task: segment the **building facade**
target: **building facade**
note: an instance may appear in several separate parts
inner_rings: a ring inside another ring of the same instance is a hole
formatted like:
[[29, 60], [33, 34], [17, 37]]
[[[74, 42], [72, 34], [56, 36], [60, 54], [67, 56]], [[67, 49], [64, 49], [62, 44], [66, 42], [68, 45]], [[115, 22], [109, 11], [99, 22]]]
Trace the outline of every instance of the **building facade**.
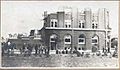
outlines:
[[31, 29], [30, 34], [31, 35], [27, 36], [23, 34], [12, 34], [14, 35], [10, 34], [12, 35], [9, 34], [9, 37], [6, 43], [10, 42], [11, 44], [15, 44], [16, 48], [16, 49], [20, 49], [24, 47], [22, 46], [28, 46], [29, 45], [34, 48], [36, 45], [38, 46], [42, 45], [41, 36], [39, 32], [41, 30], [32, 30]]
[[96, 52], [96, 51], [108, 48], [110, 48], [110, 32], [111, 30], [109, 26], [109, 13], [105, 8], [101, 9], [100, 8], [97, 12], [93, 13], [91, 9], [87, 8], [88, 9], [84, 9], [84, 11], [77, 11], [79, 10], [74, 11], [71, 9], [70, 11], [62, 10], [64, 11], [59, 11], [55, 13], [47, 14], [47, 12], [44, 12], [44, 25], [40, 32], [41, 32], [41, 36], [42, 40], [43, 41], [45, 46], [47, 46], [50, 51], [70, 49], [72, 51], [76, 49], [77, 50], [90, 50], [92, 52]]

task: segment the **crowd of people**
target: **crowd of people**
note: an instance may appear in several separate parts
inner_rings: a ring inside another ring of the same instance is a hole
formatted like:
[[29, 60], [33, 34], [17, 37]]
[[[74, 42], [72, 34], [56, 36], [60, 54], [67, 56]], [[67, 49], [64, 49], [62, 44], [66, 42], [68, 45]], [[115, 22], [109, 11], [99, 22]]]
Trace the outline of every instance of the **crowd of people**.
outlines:
[[30, 56], [32, 53], [33, 51], [34, 53], [34, 55], [38, 55], [41, 56], [41, 54], [46, 54], [46, 52], [47, 52], [45, 47], [41, 45], [35, 44], [37, 45], [31, 46], [29, 43], [28, 46], [23, 45], [23, 47], [21, 48], [20, 49], [21, 54], [25, 55], [23, 56], [28, 56], [26, 55]]
[[[46, 54], [47, 52], [46, 47], [42, 46], [44, 45], [38, 44], [33, 44], [35, 45], [27, 44], [23, 44], [20, 48], [16, 47], [17, 46], [13, 43], [8, 44], [10, 43], [9, 42], [7, 43], [3, 43], [2, 46], [2, 55], [8, 55], [9, 56], [14, 55], [17, 53], [15, 52], [19, 52], [16, 54], [22, 54], [20, 55], [27, 56], [31, 56], [31, 54], [33, 54], [36, 56], [37, 55], [41, 56], [41, 54]], [[33, 53], [33, 52], [34, 52], [35, 53]]]
[[[50, 52], [47, 47], [46, 47], [41, 44], [35, 44], [33, 45], [29, 44], [25, 44], [25, 43], [19, 48], [17, 48], [15, 43], [12, 43], [8, 42], [6, 43], [2, 43], [2, 55], [9, 55], [7, 56], [15, 55], [15, 51], [16, 52], [15, 50], [18, 50], [18, 53], [19, 51], [21, 55], [26, 56], [31, 56], [31, 54], [34, 54], [36, 56], [40, 56], [44, 54], [48, 54]], [[105, 48], [103, 48], [102, 53], [99, 51], [93, 54], [94, 56], [94, 54], [98, 56], [100, 55], [105, 56], [107, 56], [109, 54], [113, 56], [114, 57], [118, 57], [116, 50], [115, 49], [114, 53], [111, 53], [109, 48], [107, 51]], [[71, 52], [71, 48], [65, 48], [65, 49], [61, 51], [62, 50], [56, 50], [55, 54], [70, 54]], [[84, 52], [78, 52], [80, 51], [76, 49], [72, 52], [75, 54], [77, 54], [78, 57], [85, 55], [88, 56], [91, 54], [89, 53], [87, 53], [83, 51]]]

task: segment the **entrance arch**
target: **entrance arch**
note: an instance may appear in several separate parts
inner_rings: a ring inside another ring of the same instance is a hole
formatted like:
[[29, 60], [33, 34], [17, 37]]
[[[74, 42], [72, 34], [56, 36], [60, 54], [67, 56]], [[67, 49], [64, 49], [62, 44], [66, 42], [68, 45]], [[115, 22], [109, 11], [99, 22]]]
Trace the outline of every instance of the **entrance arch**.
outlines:
[[52, 34], [50, 37], [50, 50], [56, 50], [57, 48], [57, 42], [58, 36], [56, 34]]

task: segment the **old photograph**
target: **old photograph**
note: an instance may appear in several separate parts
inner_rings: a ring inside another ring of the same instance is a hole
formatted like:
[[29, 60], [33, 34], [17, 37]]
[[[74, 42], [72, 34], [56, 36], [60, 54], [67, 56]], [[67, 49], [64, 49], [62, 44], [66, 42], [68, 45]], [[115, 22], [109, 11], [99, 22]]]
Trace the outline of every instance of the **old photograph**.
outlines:
[[80, 68], [85, 67], [90, 68], [88, 67], [107, 68], [118, 68], [119, 66], [119, 59], [118, 55], [119, 55], [118, 51], [119, 44], [118, 46], [119, 41], [118, 37], [119, 17], [119, 1], [2, 1], [1, 4], [1, 52], [1, 67], [7, 67], [5, 68], [12, 67], [46, 67], [44, 68], [49, 67], [53, 68], [56, 67], [62, 68], [73, 67]]

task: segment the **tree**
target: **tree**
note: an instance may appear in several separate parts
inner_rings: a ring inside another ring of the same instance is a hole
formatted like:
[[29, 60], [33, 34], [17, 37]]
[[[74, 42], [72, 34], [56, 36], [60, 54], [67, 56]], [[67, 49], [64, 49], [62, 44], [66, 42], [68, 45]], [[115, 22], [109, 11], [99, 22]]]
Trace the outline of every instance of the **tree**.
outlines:
[[12, 38], [12, 34], [8, 34], [10, 38], [11, 36]]
[[22, 39], [20, 38], [25, 35], [22, 34], [18, 34], [17, 38], [20, 39]]
[[117, 48], [118, 44], [118, 39], [116, 38], [112, 38], [111, 41], [111, 48], [115, 48], [115, 45]]

